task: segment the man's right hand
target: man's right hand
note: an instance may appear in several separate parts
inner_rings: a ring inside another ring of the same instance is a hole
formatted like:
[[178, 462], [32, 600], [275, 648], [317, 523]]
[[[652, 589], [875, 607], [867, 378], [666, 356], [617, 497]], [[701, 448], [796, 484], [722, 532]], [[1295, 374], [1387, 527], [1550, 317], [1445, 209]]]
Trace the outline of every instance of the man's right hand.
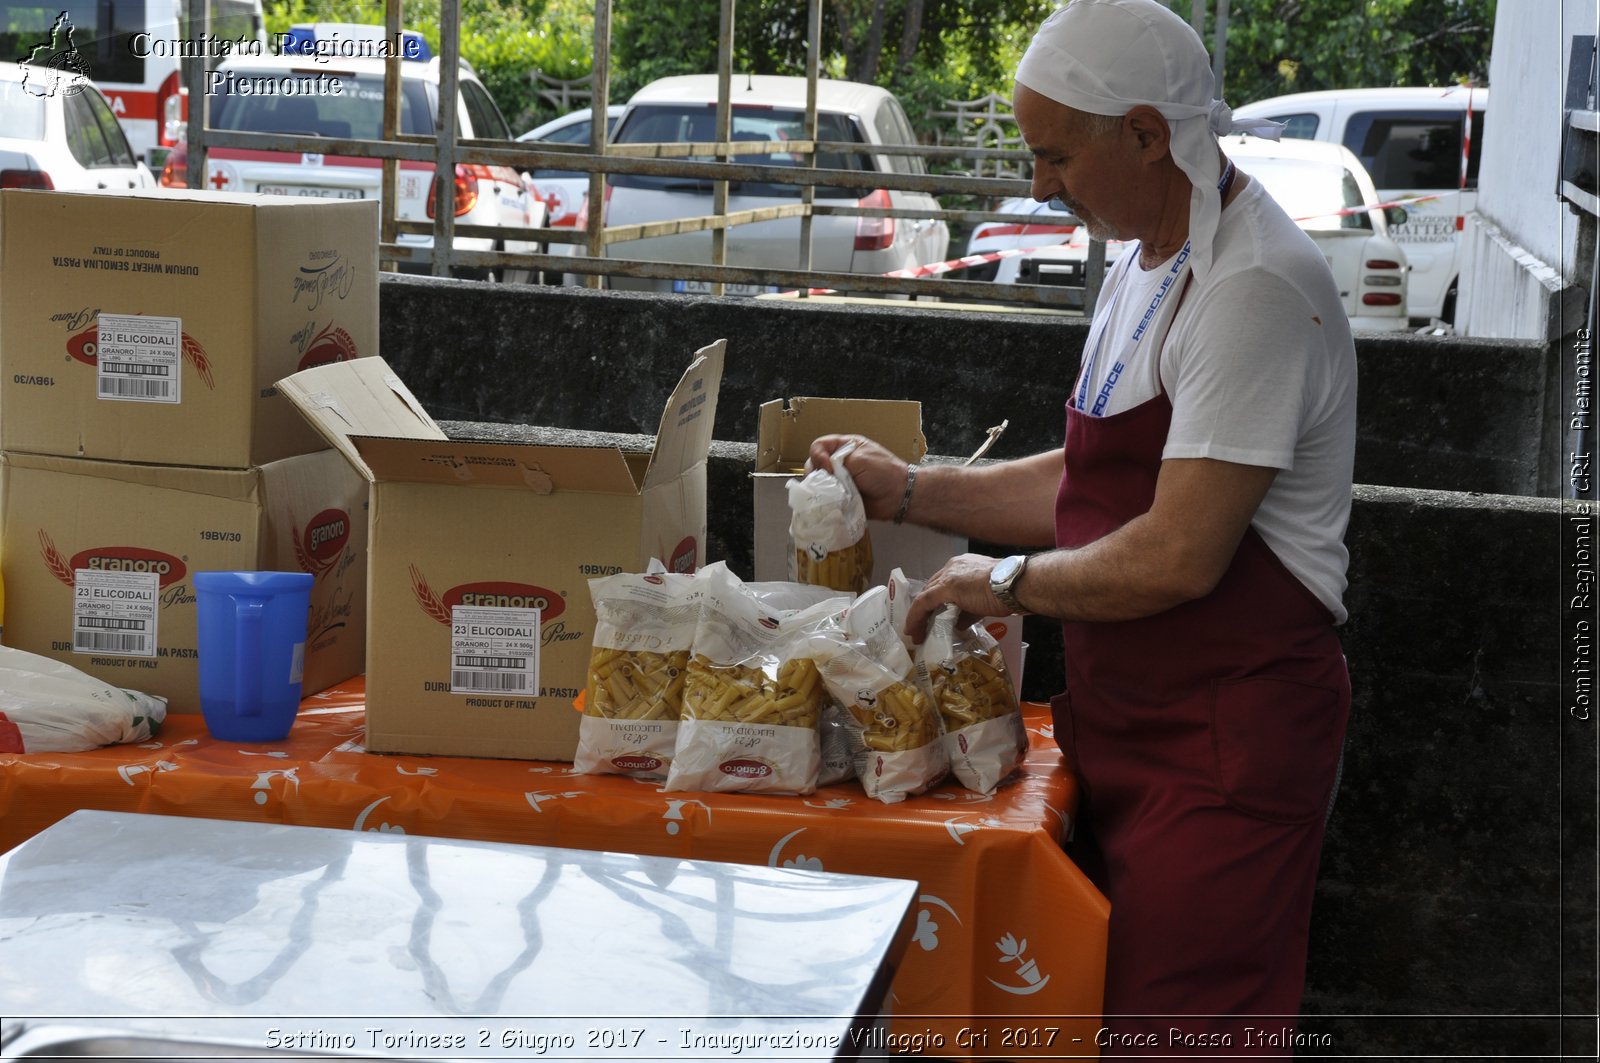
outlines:
[[819, 468], [834, 472], [834, 453], [849, 443], [857, 443], [856, 448], [844, 458], [844, 464], [862, 497], [867, 517], [876, 520], [891, 520], [898, 510], [904, 497], [907, 475], [907, 463], [881, 444], [857, 435], [828, 435], [817, 438], [811, 446], [807, 464], [808, 469]]

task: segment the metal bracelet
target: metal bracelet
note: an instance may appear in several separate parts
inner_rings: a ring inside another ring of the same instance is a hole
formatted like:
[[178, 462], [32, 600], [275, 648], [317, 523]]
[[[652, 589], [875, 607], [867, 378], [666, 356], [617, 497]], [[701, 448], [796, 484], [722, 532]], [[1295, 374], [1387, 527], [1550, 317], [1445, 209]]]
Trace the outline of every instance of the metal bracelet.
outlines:
[[909, 511], [915, 486], [918, 465], [908, 463], [904, 492], [899, 506], [892, 519], [893, 523], [898, 525], [903, 523]]

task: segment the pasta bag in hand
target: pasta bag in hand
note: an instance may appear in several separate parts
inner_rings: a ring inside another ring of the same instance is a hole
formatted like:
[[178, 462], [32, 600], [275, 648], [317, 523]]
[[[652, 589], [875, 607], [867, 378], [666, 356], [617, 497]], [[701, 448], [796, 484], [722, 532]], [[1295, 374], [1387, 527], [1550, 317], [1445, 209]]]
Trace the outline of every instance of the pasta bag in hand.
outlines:
[[900, 637], [903, 646], [915, 659], [916, 645], [905, 632], [911, 603], [925, 589], [926, 581], [908, 577], [901, 568], [897, 567], [891, 571], [887, 584], [889, 619], [892, 628]]
[[789, 481], [787, 487], [791, 516], [790, 533], [793, 563], [790, 579], [853, 594], [862, 593], [871, 583], [873, 567], [872, 545], [862, 498], [843, 462], [854, 447], [848, 444], [834, 454], [834, 473], [815, 468], [802, 479]]
[[938, 784], [948, 770], [948, 758], [941, 740], [939, 718], [927, 692], [919, 684], [912, 659], [890, 621], [887, 588], [876, 587], [861, 595], [838, 619], [811, 636], [812, 650], [829, 692], [844, 705], [849, 715], [845, 725], [852, 742], [856, 773], [868, 795], [885, 803], [896, 803]]
[[686, 675], [683, 712], [675, 753], [663, 788], [668, 791], [746, 792], [807, 794], [816, 788], [820, 766], [819, 722], [825, 694], [815, 663], [809, 657], [806, 633], [849, 603], [847, 598], [831, 597], [804, 609], [775, 615], [742, 589], [736, 578], [725, 570], [707, 584]]
[[597, 616], [574, 770], [586, 774], [618, 774], [657, 779], [665, 778], [676, 744], [687, 667], [705, 581], [720, 562], [695, 574], [670, 573], [654, 559], [646, 573], [622, 573], [588, 581]]
[[951, 602], [932, 616], [926, 638], [917, 651], [918, 669], [925, 673], [942, 721], [945, 746], [953, 773], [965, 788], [978, 793], [990, 793], [1021, 764], [1029, 747], [1025, 728], [999, 643], [979, 624], [960, 627], [958, 607]]

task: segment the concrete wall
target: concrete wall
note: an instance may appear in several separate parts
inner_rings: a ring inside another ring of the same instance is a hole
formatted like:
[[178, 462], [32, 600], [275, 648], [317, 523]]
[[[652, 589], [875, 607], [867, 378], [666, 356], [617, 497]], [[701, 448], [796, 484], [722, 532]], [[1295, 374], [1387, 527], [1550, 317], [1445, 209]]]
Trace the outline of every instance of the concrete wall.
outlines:
[[1460, 328], [1465, 335], [1551, 340], [1576, 328], [1572, 300], [1561, 293], [1571, 285], [1587, 291], [1591, 266], [1585, 259], [1593, 239], [1594, 220], [1583, 222], [1556, 198], [1561, 163], [1565, 92], [1572, 35], [1596, 33], [1597, 0], [1522, 0], [1498, 4], [1490, 69], [1492, 113], [1485, 126], [1476, 215], [1469, 217], [1465, 233]]
[[[662, 402], [696, 348], [721, 337], [729, 340], [727, 368], [715, 429], [719, 440], [754, 441], [758, 405], [795, 394], [910, 399], [922, 401], [925, 433], [934, 453], [971, 454], [992, 424], [1011, 423], [992, 455], [1012, 458], [1060, 445], [1065, 395], [1079, 364], [1087, 326], [1075, 318], [657, 296], [566, 288], [509, 288], [386, 275], [381, 287], [382, 353], [440, 418], [653, 433]], [[1369, 333], [1357, 338], [1362, 386], [1356, 480], [1365, 483], [1506, 494], [1560, 494], [1565, 463], [1561, 428], [1561, 371], [1549, 344]]]
[[[1592, 1012], [1595, 998], [1595, 732], [1563, 715], [1561, 502], [1494, 492], [1482, 484], [1531, 479], [1541, 450], [1551, 350], [1537, 345], [1366, 337], [1362, 342], [1362, 467], [1400, 481], [1453, 480], [1469, 485], [1458, 492], [1366, 484], [1356, 487], [1350, 532], [1350, 622], [1340, 630], [1355, 686], [1345, 770], [1319, 880], [1303, 1030], [1334, 1039], [1323, 1055], [1465, 1057], [1594, 1053], [1593, 1022], [1564, 1029], [1555, 1014]], [[709, 556], [750, 572], [754, 403], [797, 392], [923, 399], [935, 452], [966, 451], [985, 426], [1013, 416], [1008, 454], [1055, 444], [1063, 392], [1077, 362], [1082, 328], [1059, 321], [901, 311], [847, 312], [733, 302], [578, 293], [501, 291], [447, 282], [384, 282], [384, 352], [428, 407], [444, 418], [508, 420], [648, 433], [693, 346], [727, 335], [729, 369], [710, 462]], [[1031, 617], [1025, 694], [1038, 700], [1061, 689], [1063, 668], [1056, 626]], [[474, 423], [446, 423], [451, 435], [648, 446], [648, 438]]]

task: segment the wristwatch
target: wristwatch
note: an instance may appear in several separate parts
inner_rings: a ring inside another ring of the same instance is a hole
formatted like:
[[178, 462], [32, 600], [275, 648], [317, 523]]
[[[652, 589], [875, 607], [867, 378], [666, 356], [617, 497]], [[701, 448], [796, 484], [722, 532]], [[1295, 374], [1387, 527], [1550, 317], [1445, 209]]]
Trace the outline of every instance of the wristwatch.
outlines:
[[1027, 611], [1016, 598], [1014, 587], [1025, 571], [1028, 556], [1019, 554], [1006, 557], [997, 562], [992, 568], [989, 575], [989, 586], [992, 593], [1010, 613], [1023, 614]]

